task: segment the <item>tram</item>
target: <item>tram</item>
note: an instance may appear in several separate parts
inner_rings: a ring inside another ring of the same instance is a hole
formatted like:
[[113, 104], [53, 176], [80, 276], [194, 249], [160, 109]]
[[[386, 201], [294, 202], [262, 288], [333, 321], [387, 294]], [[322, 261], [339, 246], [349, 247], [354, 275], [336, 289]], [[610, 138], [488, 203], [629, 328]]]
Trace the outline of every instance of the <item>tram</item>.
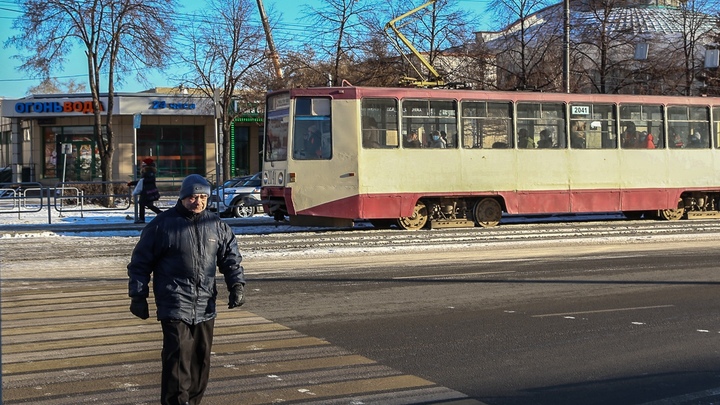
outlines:
[[266, 106], [261, 196], [267, 213], [277, 219], [289, 217], [292, 225], [348, 226], [357, 220], [368, 220], [378, 227], [396, 226], [408, 230], [443, 227], [497, 226], [503, 214], [549, 214], [622, 212], [629, 218], [660, 218], [668, 220], [720, 217], [720, 98], [700, 97], [647, 96], [404, 88], [347, 87], [296, 88], [268, 93]]

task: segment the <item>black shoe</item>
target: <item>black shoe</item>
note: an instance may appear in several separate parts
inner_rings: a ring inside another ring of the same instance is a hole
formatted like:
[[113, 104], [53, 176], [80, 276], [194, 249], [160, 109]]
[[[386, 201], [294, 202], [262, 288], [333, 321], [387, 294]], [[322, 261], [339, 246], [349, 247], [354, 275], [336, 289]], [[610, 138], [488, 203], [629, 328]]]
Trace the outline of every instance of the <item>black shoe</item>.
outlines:
[[137, 224], [143, 224], [146, 222], [143, 220], [138, 220], [133, 223]]

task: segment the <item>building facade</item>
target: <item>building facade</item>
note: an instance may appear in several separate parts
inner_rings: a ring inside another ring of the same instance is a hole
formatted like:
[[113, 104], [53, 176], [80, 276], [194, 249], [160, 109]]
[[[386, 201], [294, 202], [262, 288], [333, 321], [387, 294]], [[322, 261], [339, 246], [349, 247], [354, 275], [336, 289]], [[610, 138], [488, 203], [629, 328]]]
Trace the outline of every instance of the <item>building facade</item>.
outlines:
[[[140, 162], [149, 157], [155, 160], [158, 168], [158, 178], [162, 180], [182, 179], [189, 174], [198, 173], [216, 182], [220, 158], [216, 159], [216, 144], [222, 142], [220, 132], [215, 123], [213, 102], [209, 98], [175, 93], [142, 92], [144, 93], [117, 93], [113, 101], [113, 128], [115, 149], [113, 161], [113, 180], [120, 181], [131, 180]], [[0, 130], [2, 144], [0, 148], [1, 169], [12, 172], [12, 182], [31, 181], [49, 185], [67, 181], [95, 181], [102, 178], [98, 138], [95, 132], [92, 99], [89, 94], [54, 94], [50, 95], [35, 95], [20, 99], [2, 99]], [[227, 177], [256, 172], [260, 165], [259, 159], [261, 120], [256, 117], [240, 117], [234, 124], [230, 136], [231, 150], [228, 157], [231, 161], [231, 172]], [[104, 117], [108, 103], [107, 97], [101, 97], [101, 109]], [[104, 127], [102, 137], [107, 135]]]
[[[570, 91], [576, 93], [599, 93], [697, 95], [705, 94], [704, 83], [696, 78], [709, 73], [708, 68], [717, 69], [717, 61], [711, 65], [706, 51], [717, 48], [715, 34], [719, 22], [710, 3], [690, 3], [673, 0], [637, 0], [598, 2], [586, 0], [572, 0], [568, 2], [569, 44], [563, 42], [564, 29], [565, 3], [558, 3], [531, 13], [527, 13], [524, 19], [515, 21], [496, 32], [476, 32], [476, 41], [488, 50], [488, 69], [492, 70], [490, 88], [509, 89], [519, 88], [546, 91], [563, 91], [565, 86], [560, 74], [563, 70], [563, 55], [567, 50], [569, 61]], [[702, 11], [694, 7], [705, 6]]]

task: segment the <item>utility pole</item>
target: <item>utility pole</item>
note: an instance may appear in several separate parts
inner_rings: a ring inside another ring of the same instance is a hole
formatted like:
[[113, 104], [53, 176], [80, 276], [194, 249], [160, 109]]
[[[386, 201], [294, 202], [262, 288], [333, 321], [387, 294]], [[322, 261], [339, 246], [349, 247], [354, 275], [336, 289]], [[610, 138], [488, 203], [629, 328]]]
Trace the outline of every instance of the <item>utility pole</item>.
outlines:
[[267, 16], [265, 12], [262, 0], [257, 0], [257, 2], [267, 41], [271, 59], [275, 70], [275, 74], [277, 79], [282, 79], [283, 75], [281, 70], [278, 53], [276, 51], [272, 35]]

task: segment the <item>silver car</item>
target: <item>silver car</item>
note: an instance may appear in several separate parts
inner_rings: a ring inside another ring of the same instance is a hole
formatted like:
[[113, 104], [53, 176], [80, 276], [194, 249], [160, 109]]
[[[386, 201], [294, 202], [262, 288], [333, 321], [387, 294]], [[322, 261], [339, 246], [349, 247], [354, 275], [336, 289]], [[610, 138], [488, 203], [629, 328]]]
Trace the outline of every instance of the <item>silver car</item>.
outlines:
[[238, 218], [244, 218], [252, 216], [263, 211], [262, 205], [258, 204], [260, 200], [261, 176], [261, 171], [251, 176], [247, 176], [231, 179], [227, 181], [220, 187], [213, 191], [211, 198], [213, 205], [218, 202], [218, 210], [221, 216], [230, 216]]

